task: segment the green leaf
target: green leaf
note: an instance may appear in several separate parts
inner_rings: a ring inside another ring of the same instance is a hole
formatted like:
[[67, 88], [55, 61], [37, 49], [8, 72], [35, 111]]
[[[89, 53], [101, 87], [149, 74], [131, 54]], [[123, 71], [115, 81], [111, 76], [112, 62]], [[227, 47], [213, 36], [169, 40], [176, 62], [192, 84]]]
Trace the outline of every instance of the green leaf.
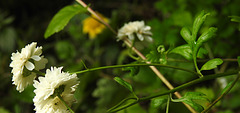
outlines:
[[204, 48], [200, 47], [200, 48], [197, 54], [197, 58], [204, 58], [204, 56], [209, 52]]
[[153, 50], [149, 52], [146, 56], [147, 60], [151, 62], [158, 62], [160, 58], [161, 54], [156, 51], [158, 50]]
[[192, 46], [194, 40], [191, 38], [191, 32], [187, 27], [183, 27], [180, 32], [181, 35], [186, 42], [191, 46]]
[[168, 99], [164, 97], [160, 97], [156, 98], [153, 98], [151, 101], [151, 107], [156, 108], [160, 107], [167, 103], [167, 101]]
[[0, 107], [0, 113], [10, 113], [8, 110], [2, 107]]
[[213, 38], [213, 37], [215, 34], [217, 30], [217, 28], [211, 27], [201, 35], [198, 39], [196, 43], [196, 45], [195, 49], [198, 50], [202, 45], [202, 44], [212, 38]]
[[209, 101], [205, 94], [204, 94], [200, 92], [187, 92], [184, 96], [178, 99], [171, 100], [174, 102], [183, 102], [189, 105], [193, 108], [198, 112], [200, 112], [204, 110], [202, 106], [194, 101], [195, 100], [200, 100]]
[[216, 59], [212, 59], [207, 62], [202, 66], [200, 70], [209, 70], [213, 69], [217, 67], [217, 65], [220, 65], [224, 62], [219, 58], [214, 58]]
[[183, 102], [189, 105], [193, 108], [198, 112], [200, 112], [204, 110], [204, 108], [200, 105], [191, 100], [184, 100]]
[[177, 47], [170, 51], [170, 53], [173, 53], [178, 54], [182, 56], [188, 60], [192, 60], [192, 52], [191, 47], [187, 44], [183, 45]]
[[233, 83], [233, 81], [229, 82], [231, 83], [227, 83], [229, 84], [222, 90], [221, 95], [223, 95], [229, 88], [229, 86], [230, 88]]
[[[205, 94], [206, 96], [206, 98], [207, 96], [209, 100], [211, 100], [215, 99], [215, 93], [213, 89], [211, 88], [203, 87], [199, 87], [195, 89], [195, 92], [200, 92]], [[206, 104], [206, 103], [205, 102], [205, 104]]]
[[184, 95], [184, 99], [185, 98], [192, 100], [209, 100], [207, 99], [205, 94], [200, 92], [188, 92]]
[[240, 23], [240, 17], [238, 16], [229, 16], [231, 19], [231, 21]]
[[209, 15], [209, 13], [205, 13], [203, 10], [196, 18], [194, 21], [193, 25], [192, 36], [193, 40], [196, 40], [197, 34], [199, 30], [203, 24], [205, 20], [207, 15]]
[[133, 92], [133, 88], [132, 88], [131, 84], [130, 84], [122, 79], [118, 77], [113, 77], [115, 78], [113, 79], [121, 85], [128, 89], [129, 91]]
[[55, 33], [61, 31], [68, 23], [72, 17], [80, 13], [85, 13], [87, 10], [81, 6], [79, 5], [69, 5], [71, 6], [67, 6], [61, 9], [53, 18], [48, 26], [46, 31], [45, 32], [44, 37], [47, 38], [49, 37]]

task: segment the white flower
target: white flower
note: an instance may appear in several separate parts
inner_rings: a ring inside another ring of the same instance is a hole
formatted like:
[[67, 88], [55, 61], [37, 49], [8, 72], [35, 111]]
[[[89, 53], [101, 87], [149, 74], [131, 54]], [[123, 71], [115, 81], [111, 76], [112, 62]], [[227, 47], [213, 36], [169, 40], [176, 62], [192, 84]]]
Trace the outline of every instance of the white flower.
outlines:
[[68, 105], [71, 106], [72, 102], [74, 102], [74, 97], [73, 93], [79, 83], [78, 79], [76, 74], [70, 74], [65, 72], [61, 72], [62, 68], [62, 67], [57, 68], [55, 67], [51, 67], [51, 70], [48, 69], [47, 68], [45, 77], [39, 77], [39, 82], [35, 80], [33, 85], [36, 89], [35, 88], [34, 92], [36, 95], [33, 100], [35, 107], [36, 112], [39, 113], [64, 113], [69, 112], [67, 108], [62, 101], [58, 98], [57, 94], [59, 94]]
[[145, 26], [144, 21], [133, 21], [135, 22], [130, 22], [126, 24], [121, 28], [119, 29], [117, 37], [120, 38], [117, 40], [121, 40], [125, 38], [126, 37], [127, 37], [132, 41], [134, 40], [135, 36], [136, 35], [140, 41], [143, 41], [145, 39], [151, 42], [152, 40], [151, 35], [153, 34], [150, 32], [151, 28], [150, 26]]
[[20, 54], [18, 51], [16, 53], [12, 53], [12, 57], [11, 58], [12, 62], [10, 63], [10, 67], [12, 67], [12, 71], [11, 71], [13, 74], [12, 80], [14, 85], [18, 86], [17, 87], [16, 89], [20, 92], [21, 92], [29, 85], [33, 84], [33, 80], [36, 78], [36, 73], [32, 72], [32, 70], [39, 70], [45, 68], [45, 64], [48, 62], [46, 58], [43, 58], [43, 56], [39, 56], [42, 54], [42, 47], [36, 47], [37, 43], [36, 42], [32, 42], [29, 46], [29, 44], [23, 48], [22, 49]]

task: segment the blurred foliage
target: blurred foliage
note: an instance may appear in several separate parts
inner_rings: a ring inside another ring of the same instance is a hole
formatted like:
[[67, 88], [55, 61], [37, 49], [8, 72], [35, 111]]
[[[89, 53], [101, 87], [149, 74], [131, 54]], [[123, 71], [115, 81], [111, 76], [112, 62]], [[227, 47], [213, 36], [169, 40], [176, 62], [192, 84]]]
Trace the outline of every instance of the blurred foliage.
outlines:
[[[44, 39], [44, 33], [53, 16], [63, 7], [72, 4], [77, 4], [73, 1], [68, 1], [64, 0], [38, 1], [23, 0], [19, 1], [10, 0], [6, 1], [1, 0], [0, 4], [0, 95], [1, 99], [0, 104], [0, 112], [3, 113], [13, 112], [18, 113], [29, 113], [34, 112], [34, 108], [32, 100], [34, 96], [33, 87], [29, 87], [22, 93], [18, 93], [15, 89], [16, 87], [11, 84], [11, 68], [9, 68], [11, 53], [18, 51], [27, 44], [36, 41], [38, 45], [43, 47], [43, 54], [49, 61], [47, 68], [53, 65], [58, 66], [64, 66], [64, 71], [75, 72], [85, 69], [83, 62], [89, 68], [109, 65], [133, 63], [135, 61], [128, 56], [128, 51], [122, 43], [116, 41], [116, 36], [107, 29], [106, 29], [94, 39], [90, 40], [88, 34], [83, 34], [82, 21], [89, 16], [88, 14], [77, 15], [73, 17], [62, 31], [53, 35], [48, 39]], [[174, 66], [182, 67], [187, 69], [194, 70], [194, 64], [186, 60], [189, 56], [181, 56], [167, 51], [186, 43], [181, 37], [180, 32], [182, 27], [191, 27], [196, 16], [203, 10], [210, 13], [199, 34], [203, 33], [211, 26], [218, 28], [215, 38], [202, 46], [202, 54], [198, 55], [200, 59], [219, 58], [237, 58], [240, 53], [239, 49], [240, 45], [239, 19], [240, 13], [239, 0], [210, 0], [204, 1], [182, 0], [108, 0], [101, 1], [95, 0], [85, 1], [91, 4], [90, 7], [102, 14], [110, 20], [110, 25], [116, 30], [129, 21], [140, 20], [144, 20], [152, 29], [154, 42], [145, 44], [141, 48], [141, 52], [150, 57], [153, 61]], [[147, 67], [141, 67], [138, 69], [128, 69], [131, 71], [123, 71], [120, 69], [108, 69], [100, 71], [91, 72], [78, 75], [80, 79], [80, 84], [75, 94], [76, 102], [72, 107], [76, 112], [93, 113], [103, 113], [123, 99], [132, 94], [125, 88], [116, 83], [113, 79], [116, 76], [120, 77], [132, 85], [135, 93], [140, 97], [147, 96], [151, 94], [168, 90], [158, 77]], [[240, 89], [240, 82], [238, 82], [228, 95], [212, 108], [211, 112], [216, 113], [235, 113], [240, 112]], [[156, 113], [165, 112], [166, 102], [167, 97], [163, 96], [133, 106], [118, 113]], [[198, 84], [179, 93], [185, 93], [188, 91], [195, 91], [205, 93], [211, 102], [218, 97], [222, 90], [220, 86], [225, 83], [217, 79]], [[162, 74], [175, 86], [183, 84], [196, 78], [196, 76], [183, 71], [166, 68], [159, 68]], [[238, 64], [234, 62], [225, 62], [215, 71], [202, 71], [203, 74], [209, 74], [234, 70], [238, 68]], [[190, 112], [180, 103], [170, 103], [170, 112]], [[230, 76], [223, 79], [228, 83], [235, 78]], [[157, 49], [160, 45], [166, 49], [162, 52]], [[204, 107], [208, 103], [198, 102]], [[201, 66], [205, 63], [200, 61], [197, 65]]]

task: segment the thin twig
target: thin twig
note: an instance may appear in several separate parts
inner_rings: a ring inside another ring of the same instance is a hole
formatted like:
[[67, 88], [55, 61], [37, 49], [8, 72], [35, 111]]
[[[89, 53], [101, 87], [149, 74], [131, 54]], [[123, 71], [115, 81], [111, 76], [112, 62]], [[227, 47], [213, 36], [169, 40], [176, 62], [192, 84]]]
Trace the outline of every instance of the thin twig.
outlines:
[[[80, 0], [75, 0], [79, 3], [84, 7], [86, 7], [89, 12], [95, 16], [96, 16], [97, 20], [98, 19], [106, 26], [115, 34], [117, 34], [117, 32], [107, 23], [99, 16], [90, 8], [88, 7], [87, 6], [84, 2]], [[152, 66], [149, 66], [152, 70], [163, 82], [170, 90], [174, 88], [166, 78], [158, 71], [156, 67]], [[142, 60], [146, 61], [146, 57], [134, 47], [132, 47], [132, 49], [138, 56], [142, 58]], [[196, 113], [196, 111], [191, 107], [187, 104], [183, 103], [191, 112]], [[124, 43], [128, 45], [128, 47], [131, 47], [132, 44], [131, 43], [129, 40], [125, 39], [124, 42]], [[182, 96], [177, 92], [173, 93], [178, 97], [176, 98], [181, 98]], [[145, 62], [149, 64], [151, 63], [149, 62]]]
[[[170, 90], [174, 89], [174, 88], [166, 78], [162, 75], [160, 71], [158, 71], [158, 69], [154, 66], [149, 66], [152, 70], [162, 81]], [[132, 47], [132, 49], [138, 56], [142, 58], [142, 60], [146, 61], [147, 64], [151, 64], [152, 63], [145, 60], [147, 60], [145, 56], [134, 47]], [[196, 113], [196, 112], [192, 107], [187, 104], [183, 103], [192, 113]], [[130, 48], [131, 46], [131, 42], [128, 40], [126, 39], [124, 40], [125, 44], [127, 44]], [[181, 98], [183, 96], [179, 95], [181, 94], [177, 92], [173, 93], [175, 94], [177, 98]]]
[[97, 12], [95, 12], [89, 7], [81, 0], [75, 0], [84, 7], [88, 9], [87, 10], [99, 20], [100, 20], [100, 22], [104, 24], [106, 26], [115, 34], [117, 34], [117, 32], [106, 22], [99, 16], [95, 13]]

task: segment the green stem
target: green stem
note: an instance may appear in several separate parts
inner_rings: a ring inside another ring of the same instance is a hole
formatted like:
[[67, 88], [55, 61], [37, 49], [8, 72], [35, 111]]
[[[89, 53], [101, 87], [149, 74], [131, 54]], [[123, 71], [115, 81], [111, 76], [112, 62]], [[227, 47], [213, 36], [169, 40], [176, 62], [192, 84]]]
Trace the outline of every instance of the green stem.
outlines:
[[169, 113], [169, 107], [172, 94], [170, 93], [168, 97], [167, 105], [166, 109], [166, 113]]
[[138, 57], [135, 57], [132, 52], [133, 52], [133, 49], [135, 41], [134, 39], [131, 45], [128, 50], [128, 53], [131, 58], [137, 61], [141, 58]]
[[130, 57], [135, 60], [138, 61], [139, 59], [140, 58], [136, 57], [129, 51], [128, 53], [129, 57]]
[[64, 104], [71, 113], [75, 113], [74, 112], [67, 104], [63, 99], [60, 94], [57, 95], [58, 97]]
[[228, 89], [220, 96], [212, 103], [204, 110], [200, 113], [207, 113], [217, 102], [221, 99], [231, 90], [238, 80], [239, 78], [239, 73], [237, 77], [238, 78], [236, 78]]
[[164, 93], [153, 95], [148, 97], [140, 98], [143, 99], [149, 99], [154, 98], [156, 97], [165, 95], [169, 93], [173, 93], [177, 91], [182, 90], [188, 87], [201, 82], [217, 78], [225, 76], [234, 75], [238, 73], [238, 70], [233, 71], [224, 73], [214, 74], [210, 75], [200, 78], [194, 80], [179, 86], [175, 88]]
[[88, 69], [84, 62], [83, 61], [82, 59], [81, 62], [86, 70], [88, 70]]
[[[188, 60], [182, 59], [174, 59], [168, 58], [167, 61], [170, 62], [193, 62]], [[237, 62], [237, 59], [225, 58], [227, 59], [221, 59], [225, 62]], [[206, 62], [212, 59], [200, 59], [195, 61], [200, 62]], [[158, 62], [151, 62], [154, 63], [160, 63]]]
[[192, 53], [193, 53], [193, 59], [195, 68], [197, 72], [200, 76], [199, 75], [200, 78], [204, 76], [202, 75], [200, 70], [199, 69], [197, 65], [197, 58], [196, 60], [197, 56], [197, 51], [199, 51], [194, 49]]
[[136, 93], [132, 91], [132, 93], [136, 100], [138, 100], [140, 98], [135, 94]]
[[89, 72], [100, 70], [114, 68], [119, 68], [128, 67], [143, 66], [156, 66], [170, 68], [176, 69], [184, 71], [189, 72], [191, 73], [199, 76], [199, 74], [194, 71], [189, 70], [187, 69], [174, 66], [167, 65], [161, 64], [127, 64], [125, 65], [120, 65], [106, 66], [94, 68], [80, 71], [71, 73], [71, 74], [76, 73], [76, 74], [80, 74], [84, 73]]
[[179, 98], [181, 99], [176, 99], [176, 100], [172, 98], [172, 94], [170, 92], [170, 95], [169, 95], [172, 102], [183, 102], [184, 99], [183, 99]]
[[169, 90], [165, 92], [158, 94], [156, 94], [149, 96], [141, 98], [139, 98], [139, 100], [135, 102], [129, 104], [125, 106], [118, 109], [111, 110], [110, 112], [116, 112], [122, 110], [131, 106], [140, 102], [148, 100], [161, 96], [168, 95], [169, 93], [173, 93], [184, 89], [198, 83], [209, 80], [225, 76], [228, 76], [238, 74], [239, 71], [237, 70], [235, 71], [234, 71], [223, 73], [210, 75], [200, 78], [194, 80], [179, 86], [171, 90]]
[[107, 112], [110, 112], [115, 109], [122, 105], [124, 103], [128, 101], [129, 100], [137, 100], [135, 101], [139, 100], [135, 98], [130, 97], [132, 98], [126, 98], [113, 107], [108, 110]]
[[203, 77], [203, 76], [197, 65], [197, 63], [195, 59], [194, 61], [194, 65], [196, 70], [199, 75], [200, 78]]

